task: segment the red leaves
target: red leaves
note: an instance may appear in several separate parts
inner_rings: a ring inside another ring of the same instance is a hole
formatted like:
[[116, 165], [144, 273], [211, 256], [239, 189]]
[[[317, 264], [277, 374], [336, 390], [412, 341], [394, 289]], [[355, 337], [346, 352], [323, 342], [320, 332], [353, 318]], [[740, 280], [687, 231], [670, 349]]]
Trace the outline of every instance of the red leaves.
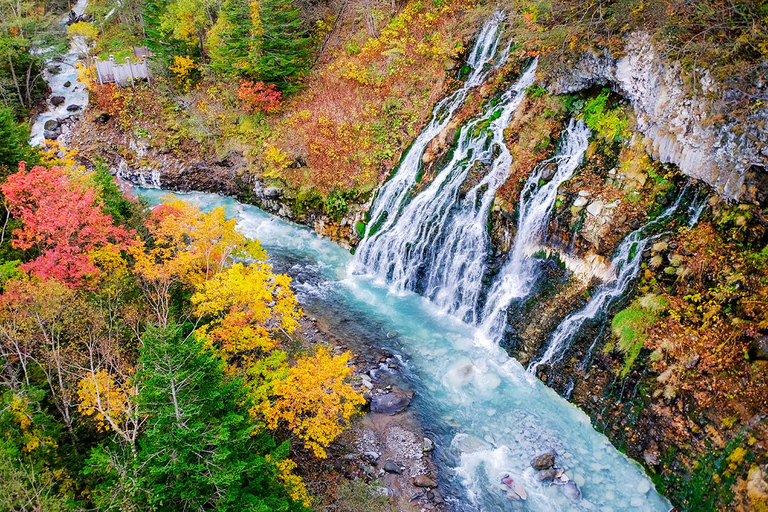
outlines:
[[246, 110], [253, 112], [262, 112], [269, 113], [277, 111], [281, 105], [282, 97], [282, 93], [276, 88], [274, 84], [266, 84], [262, 81], [254, 82], [247, 80], [241, 80], [238, 92], [238, 96], [244, 103]]
[[8, 202], [8, 210], [24, 224], [14, 231], [13, 246], [20, 249], [38, 248], [40, 255], [35, 259], [22, 265], [22, 269], [40, 277], [51, 277], [62, 281], [71, 286], [79, 286], [87, 276], [97, 274], [98, 270], [91, 260], [90, 251], [111, 243], [124, 248], [132, 238], [125, 229], [113, 225], [111, 216], [102, 212], [101, 201], [96, 199], [94, 190], [73, 182], [61, 167], [33, 167], [28, 173], [22, 161], [17, 173], [9, 176], [7, 182], [0, 187]]

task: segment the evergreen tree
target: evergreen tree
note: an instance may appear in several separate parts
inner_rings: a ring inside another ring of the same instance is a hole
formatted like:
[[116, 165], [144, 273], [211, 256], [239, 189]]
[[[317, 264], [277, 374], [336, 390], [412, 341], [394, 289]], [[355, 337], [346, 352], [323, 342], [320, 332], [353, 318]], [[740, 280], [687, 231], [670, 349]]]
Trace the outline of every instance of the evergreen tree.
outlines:
[[310, 48], [310, 38], [300, 19], [300, 10], [289, 0], [262, 0], [259, 11], [263, 30], [262, 42], [257, 63], [258, 78], [268, 83], [274, 83], [283, 91], [289, 93], [298, 89], [300, 85], [299, 80], [306, 72], [309, 64]]
[[10, 172], [15, 172], [18, 166], [19, 161], [25, 160], [34, 163], [36, 160], [35, 154], [31, 147], [28, 145], [29, 131], [25, 126], [18, 125], [11, 110], [6, 108], [0, 108], [0, 175], [6, 175]]
[[209, 33], [208, 38], [208, 44], [210, 55], [210, 67], [218, 74], [225, 76], [252, 76], [254, 71], [252, 53], [260, 48], [260, 30], [257, 9], [253, 17], [249, 0], [224, 0], [219, 17]]
[[240, 379], [229, 379], [225, 374], [222, 361], [203, 348], [202, 343], [193, 337], [184, 337], [178, 325], [161, 329], [149, 329], [144, 336], [135, 377], [139, 385], [138, 404], [147, 421], [135, 457], [123, 450], [117, 457], [103, 448], [94, 452], [91, 463], [93, 469], [114, 468], [104, 473], [112, 477], [101, 489], [101, 498], [111, 500], [122, 494], [132, 495], [123, 501], [140, 510], [242, 510], [266, 512], [304, 510], [303, 506], [293, 501], [280, 481], [275, 462], [287, 456], [288, 444], [278, 446], [267, 432], [255, 432], [247, 412], [247, 395]]

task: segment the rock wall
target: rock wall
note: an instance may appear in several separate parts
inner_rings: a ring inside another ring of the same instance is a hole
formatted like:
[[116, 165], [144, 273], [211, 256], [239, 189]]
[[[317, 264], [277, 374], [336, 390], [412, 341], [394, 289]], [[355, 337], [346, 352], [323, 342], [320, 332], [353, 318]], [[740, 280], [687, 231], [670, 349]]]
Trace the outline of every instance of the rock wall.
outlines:
[[[608, 51], [583, 53], [576, 61], [555, 63], [551, 74], [543, 79], [550, 92], [557, 94], [570, 93], [598, 86], [607, 86], [630, 101], [637, 116], [639, 130], [653, 142], [648, 151], [651, 156], [663, 162], [676, 164], [687, 175], [705, 182], [727, 199], [739, 201], [766, 201], [766, 169], [768, 162], [768, 106], [755, 103], [746, 116], [735, 117], [730, 109], [737, 92], [723, 88], [705, 72], [697, 74], [696, 92], [684, 81], [680, 63], [669, 63], [657, 50], [647, 33], [635, 33], [626, 38], [625, 54], [617, 59]], [[755, 84], [764, 94], [768, 94], [768, 80]]]

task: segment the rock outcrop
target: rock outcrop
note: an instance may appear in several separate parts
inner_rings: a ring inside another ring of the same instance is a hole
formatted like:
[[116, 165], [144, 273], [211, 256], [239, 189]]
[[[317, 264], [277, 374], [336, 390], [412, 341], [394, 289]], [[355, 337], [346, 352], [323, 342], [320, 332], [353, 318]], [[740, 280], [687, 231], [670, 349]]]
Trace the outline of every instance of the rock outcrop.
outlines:
[[[578, 60], [555, 65], [555, 70], [545, 79], [548, 90], [556, 94], [570, 93], [598, 86], [607, 86], [630, 101], [636, 113], [639, 129], [652, 143], [648, 150], [652, 156], [663, 162], [676, 164], [687, 175], [707, 183], [729, 200], [762, 201], [766, 200], [766, 169], [768, 165], [768, 138], [765, 127], [768, 122], [768, 106], [758, 104], [745, 116], [733, 116], [731, 110], [732, 99], [739, 93], [717, 84], [706, 72], [697, 73], [695, 88], [685, 83], [680, 64], [668, 62], [658, 51], [646, 33], [636, 33], [627, 37], [624, 55], [617, 59], [607, 49], [600, 53], [592, 51], [582, 54]], [[764, 80], [755, 85], [768, 95], [768, 81]]]

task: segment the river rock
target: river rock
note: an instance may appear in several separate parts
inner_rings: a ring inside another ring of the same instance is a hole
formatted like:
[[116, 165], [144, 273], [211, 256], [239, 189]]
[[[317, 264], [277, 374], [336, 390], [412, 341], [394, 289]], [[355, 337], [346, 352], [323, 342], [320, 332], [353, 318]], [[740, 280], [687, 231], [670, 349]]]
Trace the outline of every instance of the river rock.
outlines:
[[64, 96], [52, 96], [50, 99], [51, 104], [55, 105], [53, 106], [58, 106], [64, 103], [66, 99]]
[[649, 492], [651, 488], [651, 486], [650, 482], [646, 479], [642, 479], [638, 484], [637, 488], [637, 492], [641, 494], [645, 494]]
[[54, 131], [58, 129], [60, 127], [60, 123], [58, 120], [52, 119], [47, 120], [44, 125], [44, 130], [50, 131]]
[[66, 88], [69, 88], [72, 84], [71, 85], [71, 81], [67, 81], [62, 85]]
[[533, 468], [539, 470], [547, 470], [552, 468], [555, 464], [556, 451], [550, 450], [550, 451], [540, 454], [533, 458], [530, 463]]
[[54, 140], [58, 138], [61, 134], [61, 131], [57, 129], [57, 130], [50, 131], [45, 129], [43, 135], [45, 139], [50, 140]]
[[76, 112], [80, 110], [81, 108], [80, 106], [75, 104], [71, 104], [66, 107], [66, 110], [70, 112]]
[[561, 490], [565, 495], [574, 500], [579, 500], [581, 497], [581, 492], [575, 482], [570, 481], [560, 487]]
[[540, 471], [537, 475], [537, 479], [540, 481], [551, 481], [555, 478], [557, 474], [555, 470], [553, 469], [547, 469]]
[[423, 446], [422, 451], [427, 452], [432, 451], [434, 448], [434, 442], [429, 438], [425, 437], [423, 440]]
[[385, 472], [395, 474], [402, 474], [402, 470], [398, 465], [391, 461], [387, 461], [384, 465], [383, 469], [384, 469]]
[[589, 200], [584, 197], [579, 197], [574, 201], [573, 206], [577, 208], [581, 208], [587, 205], [588, 201]]
[[394, 415], [404, 411], [411, 403], [413, 396], [411, 393], [406, 393], [394, 391], [386, 394], [373, 397], [371, 404], [371, 411], [375, 413]]
[[426, 475], [418, 475], [411, 478], [411, 482], [414, 486], [424, 488], [435, 488], [439, 485], [435, 481]]

